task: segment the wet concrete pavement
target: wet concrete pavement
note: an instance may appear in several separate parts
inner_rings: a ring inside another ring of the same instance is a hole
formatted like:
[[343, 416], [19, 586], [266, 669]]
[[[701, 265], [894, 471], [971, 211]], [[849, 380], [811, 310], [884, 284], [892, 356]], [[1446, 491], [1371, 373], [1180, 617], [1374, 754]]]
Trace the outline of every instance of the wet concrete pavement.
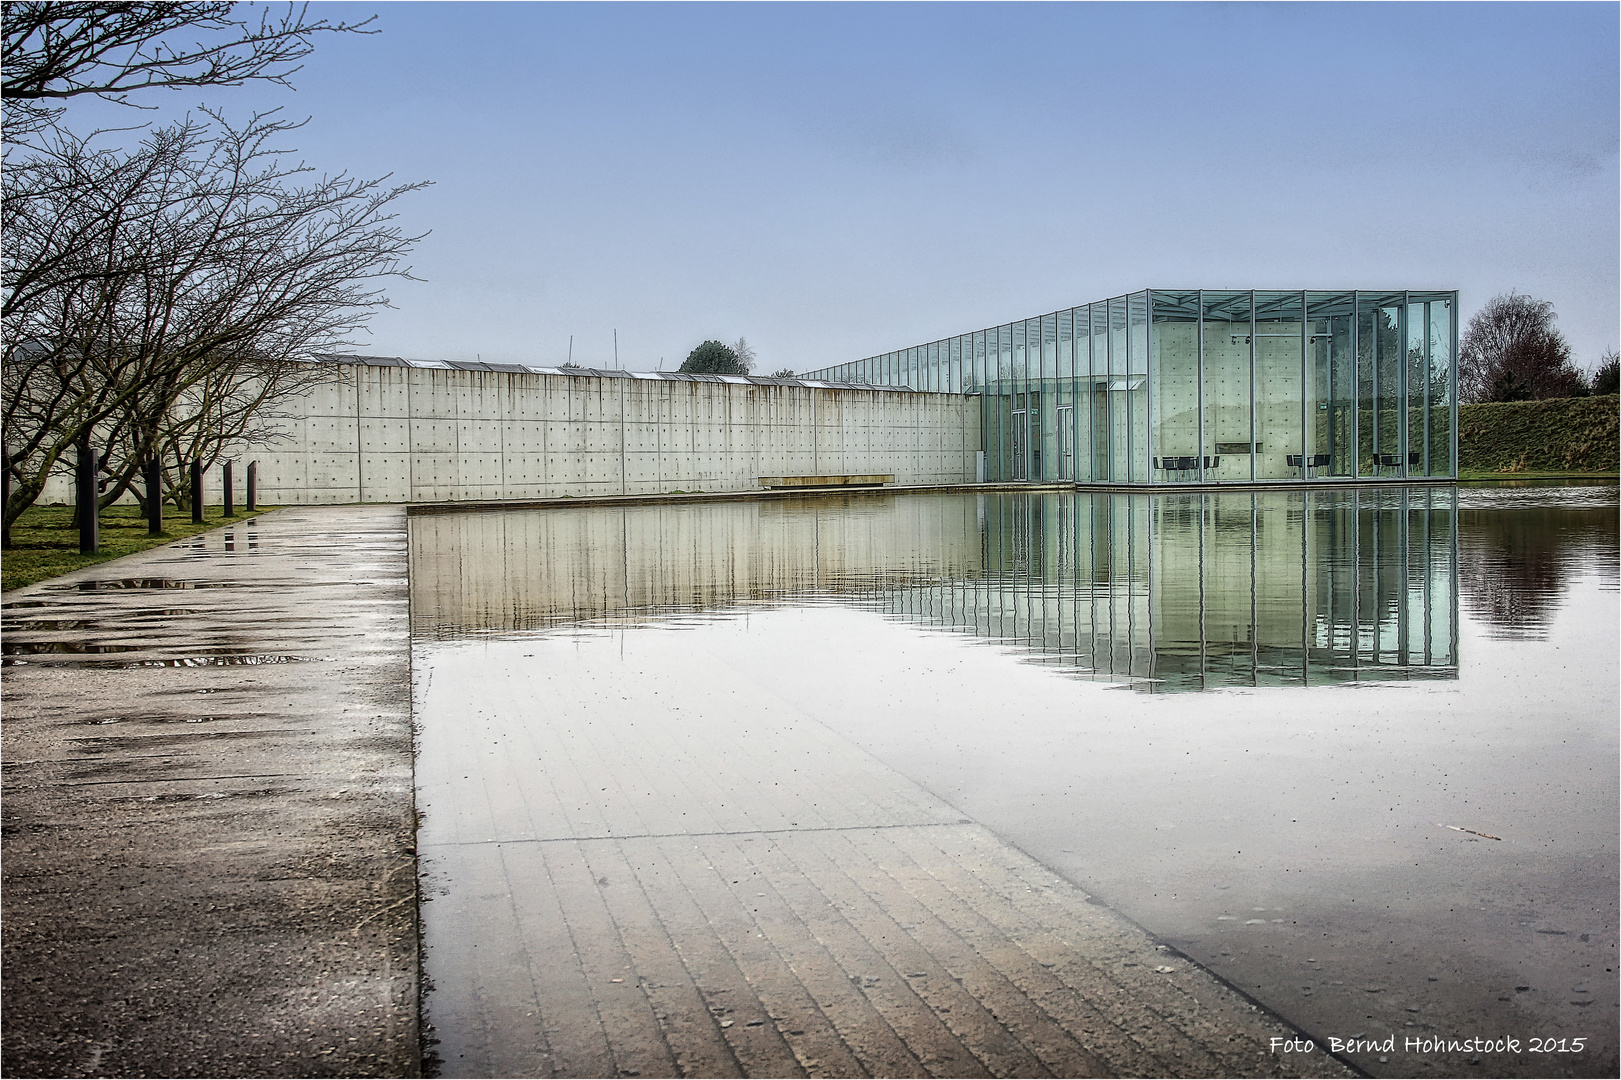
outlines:
[[4, 1073], [14, 1076], [412, 1075], [419, 1072], [415, 875], [404, 510], [398, 506], [289, 509], [7, 594], [4, 613]]
[[700, 664], [659, 664], [639, 651], [681, 629], [621, 637], [599, 633], [419, 646], [414, 668], [420, 740], [418, 766], [429, 1016], [445, 1076], [1079, 1076], [1352, 1075], [1325, 1054], [1276, 1052], [1296, 1032], [1068, 882], [768, 690]]

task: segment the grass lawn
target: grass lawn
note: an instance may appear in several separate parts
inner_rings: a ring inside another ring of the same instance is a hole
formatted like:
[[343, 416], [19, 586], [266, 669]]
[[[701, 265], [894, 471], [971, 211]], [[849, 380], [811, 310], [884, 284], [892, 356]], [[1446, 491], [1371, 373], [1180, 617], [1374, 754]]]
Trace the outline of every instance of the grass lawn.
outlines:
[[0, 555], [0, 588], [7, 591], [124, 555], [131, 554], [235, 522], [241, 522], [275, 508], [262, 507], [252, 515], [241, 512], [226, 518], [220, 506], [206, 506], [204, 523], [192, 524], [189, 513], [166, 508], [163, 535], [151, 536], [137, 505], [118, 505], [101, 511], [100, 553], [89, 556], [80, 554], [78, 530], [72, 526], [73, 510], [71, 506], [36, 506], [23, 513], [11, 530], [12, 548]]

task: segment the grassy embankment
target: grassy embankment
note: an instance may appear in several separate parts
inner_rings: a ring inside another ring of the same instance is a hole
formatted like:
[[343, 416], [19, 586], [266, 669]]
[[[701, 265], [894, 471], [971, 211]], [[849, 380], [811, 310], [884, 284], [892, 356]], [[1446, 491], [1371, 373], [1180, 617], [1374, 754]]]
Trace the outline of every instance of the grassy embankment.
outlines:
[[100, 553], [82, 556], [79, 549], [79, 532], [73, 524], [73, 509], [66, 506], [35, 506], [24, 513], [11, 529], [12, 548], [0, 555], [0, 587], [7, 591], [85, 567], [247, 519], [274, 508], [262, 507], [252, 515], [240, 512], [230, 517], [223, 516], [221, 505], [205, 507], [203, 524], [193, 524], [188, 511], [166, 514], [163, 535], [150, 536], [147, 522], [135, 505], [117, 505], [101, 511]]
[[1618, 429], [1621, 425], [1621, 399], [1614, 395], [1596, 397], [1466, 405], [1459, 407], [1460, 476], [1464, 479], [1523, 479], [1593, 476], [1615, 477], [1621, 467], [1621, 445], [1618, 441]]

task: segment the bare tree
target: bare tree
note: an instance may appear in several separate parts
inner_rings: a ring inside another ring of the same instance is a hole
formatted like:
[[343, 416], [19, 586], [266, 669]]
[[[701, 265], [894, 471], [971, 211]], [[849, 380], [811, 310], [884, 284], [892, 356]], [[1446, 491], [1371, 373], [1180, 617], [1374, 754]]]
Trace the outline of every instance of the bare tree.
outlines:
[[145, 109], [130, 96], [144, 90], [287, 82], [322, 32], [363, 32], [368, 24], [309, 19], [306, 5], [289, 4], [280, 16], [256, 5], [213, 2], [82, 3], [18, 0], [3, 7], [4, 187], [4, 367], [0, 393], [12, 494], [3, 511], [8, 525], [34, 500], [73, 444], [92, 437], [107, 449], [115, 483], [103, 502], [119, 498], [145, 458], [214, 460], [228, 442], [273, 438], [278, 405], [332, 374], [319, 357], [348, 341], [377, 308], [388, 306], [379, 279], [411, 276], [403, 261], [417, 240], [392, 223], [394, 200], [421, 185], [326, 175], [285, 163], [272, 141], [299, 126], [262, 113], [240, 128], [205, 110], [214, 123], [186, 121], [149, 131], [134, 151], [105, 150], [59, 127], [64, 101], [86, 95]]
[[116, 483], [106, 499], [117, 498], [149, 455], [214, 458], [229, 441], [263, 434], [274, 407], [328, 373], [314, 358], [349, 342], [374, 311], [387, 305], [380, 279], [411, 276], [404, 260], [417, 240], [393, 223], [393, 202], [421, 185], [313, 174], [306, 166], [288, 164], [272, 141], [297, 126], [262, 114], [243, 127], [187, 121], [153, 130], [134, 151], [96, 150], [91, 141], [57, 130], [4, 174], [4, 365], [0, 399], [14, 486], [4, 513], [8, 524], [33, 502], [73, 445], [90, 436], [109, 449]]
[[235, 86], [254, 80], [284, 85], [313, 47], [312, 38], [324, 32], [364, 32], [369, 19], [357, 24], [308, 19], [307, 5], [290, 3], [279, 18], [265, 8], [252, 17], [253, 6], [221, 2], [148, 2], [98, 3], [15, 0], [4, 4], [3, 52], [0, 56], [0, 93], [5, 101], [5, 136], [7, 143], [45, 128], [60, 118], [62, 101], [87, 94], [139, 108], [128, 96], [143, 89]]
[[736, 343], [731, 347], [741, 373], [747, 375], [752, 369], [756, 359], [754, 350], [748, 344], [745, 338], [740, 336]]
[[1612, 347], [1604, 353], [1593, 375], [1591, 385], [1592, 393], [1596, 395], [1607, 395], [1616, 394], [1621, 386], [1621, 355]]
[[1568, 397], [1584, 391], [1585, 379], [1572, 361], [1570, 347], [1554, 324], [1556, 319], [1552, 303], [1512, 292], [1493, 297], [1469, 322], [1460, 345], [1459, 366], [1460, 401], [1471, 402], [1537, 399]]

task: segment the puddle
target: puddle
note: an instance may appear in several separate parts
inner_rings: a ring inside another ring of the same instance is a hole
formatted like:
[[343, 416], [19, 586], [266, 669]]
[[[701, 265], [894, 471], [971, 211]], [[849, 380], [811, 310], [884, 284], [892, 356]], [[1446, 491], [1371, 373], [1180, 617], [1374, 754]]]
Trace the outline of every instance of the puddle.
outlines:
[[24, 641], [20, 642], [7, 640], [0, 644], [0, 655], [93, 654], [138, 651], [148, 646], [128, 644], [110, 644], [76, 641]]
[[[191, 745], [197, 740], [223, 740], [252, 739], [262, 737], [265, 733], [261, 731], [239, 731], [177, 730], [157, 734], [90, 736], [73, 737], [65, 740], [81, 753], [94, 754], [114, 749], [155, 748], [172, 745]], [[217, 719], [213, 717], [204, 717], [185, 722], [191, 724], [203, 724]]]
[[[125, 669], [159, 667], [193, 667], [246, 666], [314, 662], [319, 662], [318, 658], [284, 654], [225, 654], [162, 658], [126, 662], [108, 661], [57, 661], [45, 658], [32, 662], [57, 667], [80, 667], [102, 669]], [[79, 643], [6, 643], [6, 653], [46, 657], [59, 654], [137, 651], [146, 646], [119, 645], [75, 647]], [[12, 658], [0, 660], [0, 666], [21, 666], [31, 662]]]
[[118, 665], [122, 667], [193, 667], [216, 666], [245, 666], [313, 662], [319, 662], [317, 658], [280, 654], [249, 654], [245, 655], [199, 656], [141, 661]]
[[58, 632], [78, 630], [97, 630], [108, 629], [111, 623], [149, 619], [199, 615], [199, 611], [192, 609], [138, 609], [118, 612], [115, 620], [66, 619], [8, 620], [0, 623], [0, 632], [7, 633], [32, 632]]
[[62, 592], [81, 591], [145, 590], [178, 590], [238, 587], [239, 583], [231, 582], [196, 582], [180, 579], [153, 577], [145, 578], [92, 580], [46, 586], [49, 590]]
[[[128, 724], [135, 725], [169, 725], [173, 724], [194, 725], [207, 724], [219, 721], [241, 722], [271, 718], [278, 720], [285, 719], [277, 714], [250, 711], [223, 716], [172, 713], [101, 717], [89, 719], [82, 722], [84, 726], [102, 726]], [[86, 737], [76, 737], [68, 741], [76, 741]]]
[[228, 792], [184, 793], [170, 793], [154, 795], [116, 796], [106, 797], [104, 801], [111, 803], [134, 803], [157, 804], [180, 803], [204, 800], [241, 799], [254, 798], [277, 798], [288, 793], [289, 788], [260, 788]]

